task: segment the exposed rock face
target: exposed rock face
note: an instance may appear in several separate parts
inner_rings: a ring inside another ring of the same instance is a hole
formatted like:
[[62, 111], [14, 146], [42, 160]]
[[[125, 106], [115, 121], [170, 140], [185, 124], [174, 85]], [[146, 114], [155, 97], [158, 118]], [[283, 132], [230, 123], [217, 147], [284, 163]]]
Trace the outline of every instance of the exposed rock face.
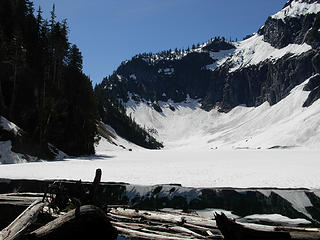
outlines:
[[120, 97], [126, 99], [127, 95], [127, 92], [133, 93], [139, 97], [135, 100], [140, 100], [141, 98], [152, 101], [157, 101], [159, 100], [166, 101], [170, 98], [174, 101], [181, 101], [185, 99], [188, 94], [194, 98], [205, 96], [209, 82], [210, 70], [200, 70], [213, 62], [208, 53], [203, 53], [193, 52], [182, 58], [183, 59], [164, 60], [154, 63], [148, 63], [142, 56], [138, 56], [125, 64], [121, 65], [117, 70], [115, 75], [111, 76], [108, 80], [104, 80], [102, 84], [105, 84], [113, 92]]
[[188, 95], [192, 98], [203, 99], [207, 94], [208, 88], [212, 79], [212, 71], [206, 68], [210, 65], [218, 61], [212, 54], [221, 51], [231, 51], [236, 47], [231, 43], [222, 38], [215, 38], [203, 46], [189, 51], [183, 51], [168, 52], [151, 55], [147, 54], [137, 55], [129, 61], [121, 64], [114, 74], [108, 78], [104, 79], [101, 84], [113, 95], [126, 101], [130, 97], [137, 102], [143, 99], [151, 102], [158, 101], [167, 101], [169, 98], [175, 102], [180, 102], [186, 99]]
[[304, 88], [305, 91], [310, 91], [310, 93], [307, 99], [303, 105], [303, 107], [307, 107], [311, 106], [314, 102], [320, 98], [320, 75], [318, 74], [316, 75], [310, 79], [308, 83]]
[[314, 31], [315, 36], [314, 37], [318, 36], [319, 32], [313, 30], [317, 29], [320, 14], [312, 14], [310, 15], [302, 16], [299, 18], [289, 18], [289, 17], [284, 20], [280, 19], [274, 19], [270, 17], [267, 20], [264, 26], [258, 32], [259, 34], [264, 36], [264, 40], [269, 43], [274, 47], [278, 48], [282, 48], [290, 44], [301, 44], [306, 42], [314, 47], [319, 47], [319, 41], [315, 41], [311, 34]]
[[[196, 48], [189, 52], [171, 52], [164, 56], [148, 54], [136, 56], [131, 60], [122, 64], [111, 77], [104, 79], [102, 85], [117, 98], [121, 98], [126, 102], [129, 98], [138, 102], [144, 100], [149, 101], [157, 107], [156, 101], [166, 101], [170, 99], [175, 102], [180, 102], [189, 97], [202, 100], [202, 107], [207, 110], [217, 107], [224, 112], [228, 111], [238, 105], [257, 106], [267, 101], [272, 105], [286, 97], [292, 89], [320, 71], [320, 0], [293, 0], [288, 2], [280, 12], [268, 18], [264, 26], [259, 29], [257, 36], [262, 36], [263, 42], [258, 44], [253, 38], [252, 44], [257, 46], [247, 46], [246, 51], [242, 51], [239, 43], [231, 43], [219, 38]], [[287, 53], [277, 57], [270, 55], [263, 60], [252, 63], [245, 60], [248, 56], [258, 50], [260, 55], [266, 54], [263, 49], [264, 44], [269, 44], [271, 50]], [[309, 106], [319, 98], [318, 88], [313, 88], [305, 106]], [[302, 46], [308, 46], [307, 50], [295, 54], [290, 50]], [[240, 66], [234, 70], [234, 65]], [[236, 55], [236, 60], [232, 57]]]
[[[221, 73], [217, 73], [223, 82], [223, 93], [221, 99], [217, 99], [218, 94], [212, 94], [207, 96], [214, 96], [216, 99], [208, 98], [203, 101], [203, 105], [206, 109], [207, 104], [212, 105], [216, 102], [220, 102], [220, 107], [222, 111], [229, 111], [234, 107], [241, 104], [248, 106], [258, 106], [267, 100], [271, 105], [275, 104], [288, 95], [293, 88], [304, 81], [314, 73], [314, 70], [311, 63], [312, 58], [314, 55], [314, 51], [311, 51], [296, 57], [293, 57], [289, 55], [279, 60], [275, 63], [268, 61], [242, 69], [232, 73], [227, 73], [224, 71]], [[209, 89], [217, 89], [216, 87], [217, 83], [215, 81]]]

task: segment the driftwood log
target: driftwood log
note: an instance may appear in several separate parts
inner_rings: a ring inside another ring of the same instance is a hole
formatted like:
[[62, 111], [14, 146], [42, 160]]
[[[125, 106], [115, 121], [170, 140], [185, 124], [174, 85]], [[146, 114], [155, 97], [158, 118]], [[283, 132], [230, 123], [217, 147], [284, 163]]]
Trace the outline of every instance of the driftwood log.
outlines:
[[318, 229], [291, 228], [287, 227], [283, 228], [276, 227], [270, 230], [260, 230], [251, 228], [247, 225], [241, 224], [229, 219], [223, 214], [215, 214], [216, 223], [220, 230], [226, 240], [287, 240], [320, 240], [320, 230]]
[[0, 240], [14, 240], [20, 238], [26, 231], [31, 225], [31, 224], [37, 220], [37, 217], [40, 212], [45, 205], [46, 204], [40, 201], [41, 200], [37, 200], [33, 203], [23, 212], [7, 227], [0, 232]]
[[100, 238], [109, 239], [117, 239], [117, 233], [116, 229], [112, 226], [105, 213], [99, 208], [95, 206], [91, 205], [84, 205], [86, 206], [81, 206], [79, 210], [75, 209], [65, 214], [50, 222], [44, 226], [34, 231], [27, 235], [26, 239], [40, 239], [44, 240], [63, 239], [74, 239], [81, 240], [96, 239]]
[[216, 227], [215, 221], [209, 218], [202, 217], [195, 214], [187, 214], [179, 212], [167, 211], [154, 211], [130, 209], [118, 207], [119, 208], [109, 208], [108, 216], [111, 220], [111, 222], [118, 231], [120, 235], [132, 238], [144, 239], [165, 240], [200, 239], [222, 239], [222, 236], [220, 232]]

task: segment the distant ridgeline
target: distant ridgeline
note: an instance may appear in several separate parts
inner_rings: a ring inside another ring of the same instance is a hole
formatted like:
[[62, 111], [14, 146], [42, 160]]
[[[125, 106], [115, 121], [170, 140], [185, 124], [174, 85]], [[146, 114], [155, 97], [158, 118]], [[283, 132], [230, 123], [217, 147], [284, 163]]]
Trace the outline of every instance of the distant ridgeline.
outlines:
[[[99, 86], [115, 98], [120, 99], [126, 102], [130, 99], [137, 102], [145, 101], [152, 105], [157, 111], [161, 111], [157, 101], [166, 101], [170, 99], [175, 102], [181, 102], [188, 98], [201, 99], [202, 109], [209, 110], [216, 107], [224, 113], [239, 105], [257, 106], [266, 101], [273, 105], [288, 95], [293, 88], [312, 76], [320, 77], [315, 73], [320, 73], [320, 6], [319, 0], [291, 0], [276, 14], [268, 18], [264, 26], [259, 29], [258, 33], [248, 36], [242, 42], [232, 42], [218, 36], [203, 44], [194, 45], [192, 49], [182, 50], [175, 49], [155, 54], [140, 54], [127, 61], [123, 62], [112, 75], [104, 79]], [[307, 107], [320, 97], [319, 80], [313, 80], [314, 84], [308, 100], [305, 105]]]
[[[26, 132], [30, 143], [35, 143], [36, 147], [25, 146], [24, 153], [30, 154], [43, 158], [54, 159], [52, 152], [48, 147], [48, 142], [70, 155], [94, 154], [94, 140], [97, 134], [96, 123], [100, 119], [96, 100], [90, 79], [82, 71], [82, 56], [77, 46], [69, 43], [68, 36], [68, 29], [66, 21], [58, 22], [55, 15], [55, 6], [51, 12], [51, 17], [48, 21], [42, 18], [40, 8], [34, 16], [33, 4], [27, 0], [1, 0], [0, 5], [0, 115], [13, 122]], [[122, 112], [117, 109], [113, 109], [107, 113], [115, 116], [103, 115], [103, 119], [125, 118]], [[126, 124], [130, 122], [131, 126], [124, 126], [129, 131], [135, 132], [138, 128], [141, 136], [143, 130], [127, 119], [121, 123]], [[0, 141], [14, 141], [9, 137], [1, 134]], [[140, 139], [141, 145], [149, 143], [145, 133], [144, 140]]]

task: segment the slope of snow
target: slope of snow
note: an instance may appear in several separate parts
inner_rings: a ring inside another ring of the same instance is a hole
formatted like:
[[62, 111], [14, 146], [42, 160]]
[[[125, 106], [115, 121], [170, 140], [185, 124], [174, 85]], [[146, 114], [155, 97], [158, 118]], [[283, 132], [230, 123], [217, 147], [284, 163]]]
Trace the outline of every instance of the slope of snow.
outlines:
[[0, 127], [5, 130], [9, 132], [11, 132], [12, 131], [16, 136], [21, 130], [21, 129], [13, 123], [9, 121], [5, 118], [1, 116], [0, 117]]
[[[228, 113], [221, 113], [214, 109], [209, 112], [202, 110], [198, 101], [190, 99], [186, 102], [176, 103], [169, 101], [165, 103], [159, 102], [163, 112], [159, 113], [146, 103], [141, 103], [137, 104], [132, 101], [127, 103], [127, 112], [133, 116], [137, 122], [148, 127], [157, 129], [158, 133], [157, 138], [164, 142], [166, 148], [170, 148], [185, 147], [197, 149], [201, 148], [210, 149], [257, 149], [301, 147], [303, 148], [320, 149], [320, 102], [319, 100], [307, 108], [301, 107], [310, 92], [303, 91], [303, 87], [309, 79], [302, 84], [293, 89], [289, 95], [281, 101], [271, 107], [267, 102], [257, 107], [248, 107], [238, 106]], [[172, 111], [169, 107], [170, 105], [175, 107], [176, 111]]]
[[25, 154], [16, 153], [11, 151], [12, 145], [11, 141], [0, 141], [0, 165], [3, 164], [7, 164], [26, 163], [30, 161], [30, 162], [39, 161], [39, 159], [35, 157], [30, 156]]
[[288, 17], [296, 18], [302, 15], [313, 14], [320, 12], [320, 3], [308, 3], [301, 0], [298, 0], [294, 1], [289, 5], [277, 13], [271, 16], [272, 18], [276, 19], [280, 19], [284, 20], [287, 16]]
[[16, 163], [27, 162], [22, 160], [19, 157], [19, 155], [11, 151], [11, 141], [0, 141], [0, 164], [5, 164]]
[[235, 49], [231, 49], [229, 50], [222, 50], [218, 52], [210, 52], [210, 56], [215, 62], [212, 64], [206, 66], [206, 69], [213, 71], [220, 66], [227, 60], [229, 56], [235, 52]]
[[[251, 65], [256, 65], [266, 60], [275, 61], [283, 57], [288, 54], [292, 54], [294, 56], [299, 55], [312, 49], [311, 45], [304, 43], [300, 45], [296, 44], [290, 44], [282, 49], [278, 49], [273, 47], [268, 43], [263, 40], [263, 36], [258, 34], [254, 34], [253, 36], [249, 38], [238, 43], [237, 47], [234, 54], [226, 61], [231, 64], [230, 72], [235, 71], [243, 67], [247, 67]], [[223, 64], [224, 62], [219, 63]]]
[[124, 150], [128, 151], [130, 149], [142, 149], [141, 147], [135, 144], [130, 142], [123, 138], [118, 135], [114, 129], [110, 126], [106, 124], [105, 123], [105, 127], [109, 130], [111, 134], [110, 136], [110, 140], [107, 139], [103, 137], [102, 136], [98, 143], [95, 144], [95, 151], [99, 153], [101, 155], [108, 154], [111, 152], [116, 151], [120, 151]]

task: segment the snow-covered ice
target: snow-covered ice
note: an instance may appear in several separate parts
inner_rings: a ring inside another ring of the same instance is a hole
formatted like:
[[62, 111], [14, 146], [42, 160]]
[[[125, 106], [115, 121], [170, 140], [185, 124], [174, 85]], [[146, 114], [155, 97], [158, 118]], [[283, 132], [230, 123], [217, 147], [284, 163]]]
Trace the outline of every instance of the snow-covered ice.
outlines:
[[42, 162], [7, 165], [0, 166], [0, 178], [37, 179], [67, 179], [92, 181], [95, 170], [100, 167], [103, 173], [102, 181], [125, 182], [140, 185], [148, 185], [178, 183], [184, 186], [197, 187], [267, 187], [296, 188], [300, 187], [313, 188], [320, 188], [320, 179], [319, 170], [320, 166], [319, 151], [293, 150], [288, 151], [280, 150], [217, 150], [195, 150], [187, 149], [181, 149], [153, 151], [149, 150], [118, 151], [101, 153], [97, 156], [79, 159], [72, 159], [54, 162]]

